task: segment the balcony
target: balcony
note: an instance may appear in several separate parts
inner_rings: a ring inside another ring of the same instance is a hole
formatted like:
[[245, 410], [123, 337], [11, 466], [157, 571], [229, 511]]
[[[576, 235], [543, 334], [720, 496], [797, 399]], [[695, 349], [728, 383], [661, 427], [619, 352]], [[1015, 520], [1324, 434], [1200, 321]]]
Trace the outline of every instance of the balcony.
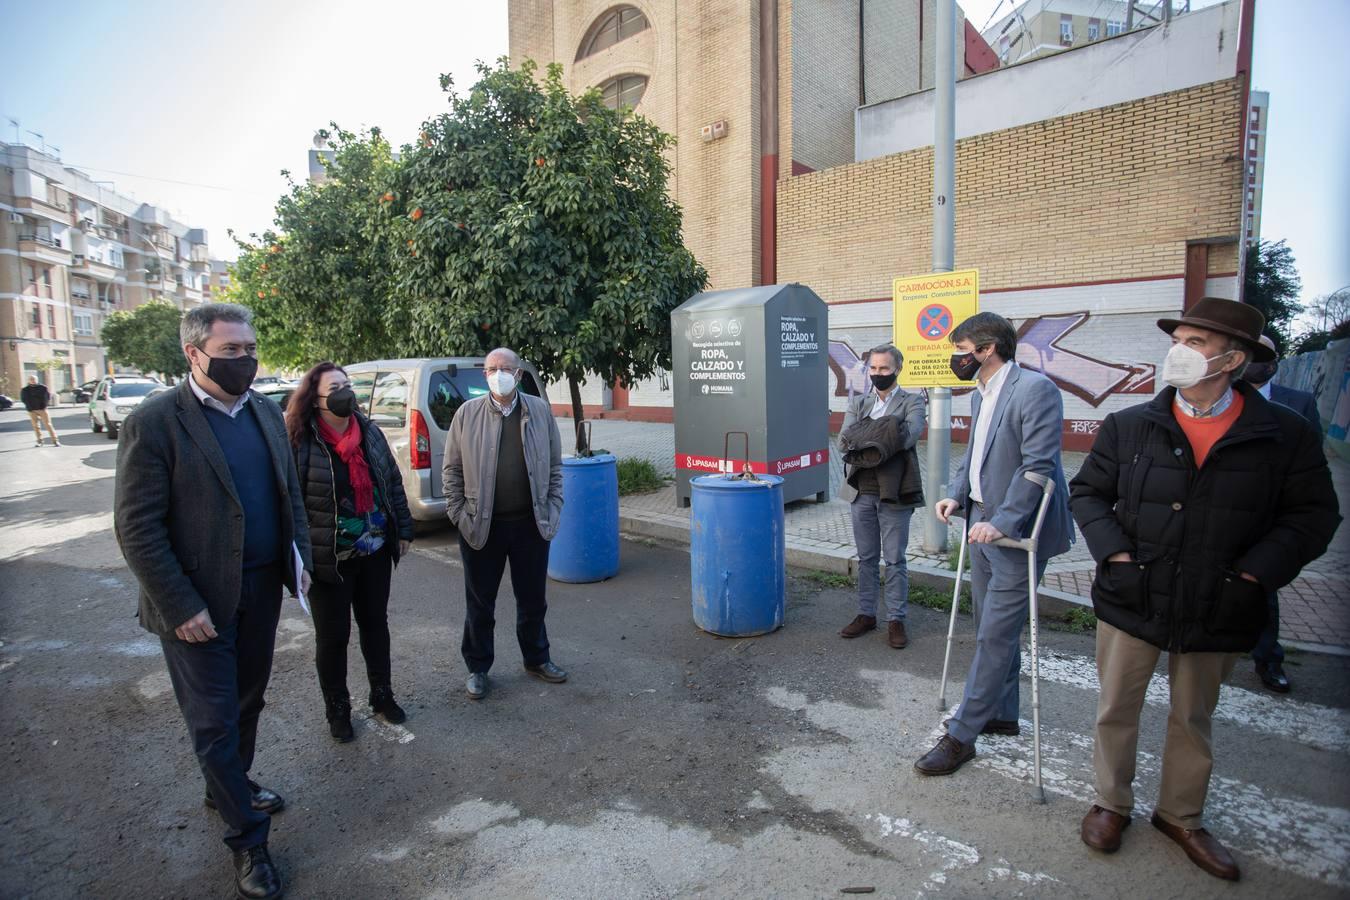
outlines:
[[73, 256], [72, 267], [73, 273], [92, 278], [99, 281], [115, 281], [119, 274], [119, 268], [104, 261], [77, 254]]
[[62, 246], [61, 240], [46, 234], [36, 233], [20, 233], [18, 237], [19, 247], [19, 256], [26, 258], [61, 265], [69, 265], [72, 261], [70, 250]]
[[71, 220], [69, 203], [31, 197], [16, 196], [13, 202], [16, 209], [38, 216], [64, 224], [70, 224]]

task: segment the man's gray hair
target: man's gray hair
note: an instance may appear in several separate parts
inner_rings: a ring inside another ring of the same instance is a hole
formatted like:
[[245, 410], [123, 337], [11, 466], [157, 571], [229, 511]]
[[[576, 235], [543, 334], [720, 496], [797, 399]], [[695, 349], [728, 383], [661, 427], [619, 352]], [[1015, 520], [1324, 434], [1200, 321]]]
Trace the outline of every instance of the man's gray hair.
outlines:
[[870, 356], [880, 353], [886, 353], [891, 355], [893, 363], [893, 367], [898, 373], [903, 365], [903, 354], [894, 344], [888, 343], [871, 348], [867, 353], [867, 361], [870, 366]]
[[251, 326], [252, 313], [246, 306], [230, 303], [207, 303], [190, 310], [183, 316], [180, 326], [180, 343], [184, 345], [191, 344], [201, 348], [209, 337], [216, 321], [235, 322]]
[[511, 364], [513, 368], [519, 369], [521, 365], [521, 358], [517, 352], [507, 347], [501, 347], [491, 350], [485, 357], [485, 362], [489, 359], [495, 356], [507, 356], [511, 359]]
[[1239, 338], [1228, 336], [1228, 345], [1225, 352], [1237, 351], [1244, 354], [1243, 362], [1235, 369], [1229, 372], [1230, 382], [1235, 383], [1243, 377], [1254, 356], [1254, 351], [1249, 343]]

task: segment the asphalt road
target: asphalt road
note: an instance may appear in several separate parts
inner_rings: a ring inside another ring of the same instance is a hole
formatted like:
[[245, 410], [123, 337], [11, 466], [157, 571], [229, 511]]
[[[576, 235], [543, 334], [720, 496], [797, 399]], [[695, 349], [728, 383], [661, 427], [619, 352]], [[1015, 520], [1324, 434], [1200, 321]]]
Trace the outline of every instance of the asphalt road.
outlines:
[[[1078, 842], [1077, 826], [1091, 799], [1091, 727], [1096, 701], [1092, 636], [1049, 632], [1042, 685], [1047, 805], [1031, 800], [1029, 736], [982, 740], [977, 759], [951, 778], [923, 779], [910, 766], [935, 741], [945, 616], [912, 607], [908, 650], [890, 651], [881, 632], [847, 643], [834, 634], [853, 614], [851, 592], [792, 577], [784, 630], [756, 640], [715, 639], [692, 626], [687, 552], [625, 541], [621, 575], [597, 585], [550, 585], [553, 656], [573, 677], [561, 686], [525, 678], [509, 625], [501, 629], [491, 694], [479, 704], [465, 698], [458, 648], [464, 597], [452, 531], [422, 538], [394, 578], [394, 688], [411, 715], [402, 728], [379, 724], [360, 708], [355, 742], [337, 746], [328, 738], [312, 662], [312, 628], [296, 602], [286, 601], [254, 775], [290, 801], [273, 823], [272, 850], [294, 897], [827, 897], [846, 887], [874, 887], [876, 896], [1343, 897], [1350, 888], [1350, 659], [1291, 655], [1292, 697], [1266, 695], [1244, 662], [1226, 688], [1214, 726], [1217, 763], [1209, 804], [1210, 828], [1236, 852], [1245, 876], [1237, 886], [1210, 879], [1146, 823], [1156, 790], [1166, 706], [1165, 671], [1158, 675], [1143, 717], [1136, 817], [1120, 854], [1102, 857]], [[0, 413], [0, 723], [5, 801], [0, 817], [0, 897], [222, 897], [231, 895], [231, 868], [166, 677], [157, 642], [136, 625], [133, 584], [110, 531], [116, 442], [89, 432], [79, 410], [55, 414], [65, 447], [35, 449], [23, 411]], [[955, 702], [972, 648], [970, 619], [962, 619], [949, 698]], [[364, 701], [361, 661], [353, 640], [351, 685]]]

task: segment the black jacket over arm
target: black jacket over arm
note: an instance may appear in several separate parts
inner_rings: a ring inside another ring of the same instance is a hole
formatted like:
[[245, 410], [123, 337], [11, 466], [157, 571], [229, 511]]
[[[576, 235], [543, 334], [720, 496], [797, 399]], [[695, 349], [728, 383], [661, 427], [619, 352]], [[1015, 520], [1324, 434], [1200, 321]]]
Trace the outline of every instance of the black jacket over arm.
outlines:
[[[217, 627], [232, 619], [241, 594], [244, 512], [235, 491], [231, 471], [198, 400], [185, 378], [178, 388], [146, 399], [124, 421], [119, 442], [114, 505], [115, 534], [125, 559], [140, 584], [139, 616], [143, 628], [163, 636], [171, 636], [177, 627], [206, 608]], [[259, 477], [273, 477], [279, 493], [281, 517], [278, 559], [282, 561], [285, 585], [295, 592], [291, 543], [297, 546], [306, 569], [312, 570], [309, 536], [296, 469], [279, 407], [258, 393], [250, 392], [248, 400], [257, 416], [272, 458], [272, 471]]]
[[[1341, 519], [1319, 431], [1291, 409], [1268, 401], [1246, 383], [1237, 382], [1245, 407], [1227, 434], [1217, 441], [1198, 470], [1189, 444], [1172, 411], [1176, 390], [1168, 387], [1152, 401], [1106, 417], [1091, 452], [1071, 484], [1071, 508], [1098, 566], [1091, 594], [1097, 616], [1108, 623], [1167, 651], [1250, 651], [1266, 624], [1266, 595], [1286, 585], [1326, 549]], [[1120, 552], [1132, 553], [1133, 562], [1105, 563], [1107, 557]], [[1238, 577], [1244, 572], [1258, 578], [1259, 585]]]

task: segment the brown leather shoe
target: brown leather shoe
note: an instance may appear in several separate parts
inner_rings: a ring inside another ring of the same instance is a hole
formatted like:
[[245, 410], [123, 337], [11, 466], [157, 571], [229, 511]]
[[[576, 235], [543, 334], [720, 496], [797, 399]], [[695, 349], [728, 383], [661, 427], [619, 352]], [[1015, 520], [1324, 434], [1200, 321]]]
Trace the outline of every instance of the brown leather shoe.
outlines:
[[902, 649], [908, 645], [908, 639], [903, 621], [890, 621], [888, 624], [888, 642], [890, 647], [894, 649]]
[[913, 767], [921, 774], [933, 776], [954, 774], [965, 762], [975, 757], [974, 742], [966, 745], [949, 735], [944, 735], [934, 748], [916, 762]]
[[858, 615], [846, 626], [838, 633], [841, 637], [850, 639], [858, 637], [865, 633], [875, 630], [877, 625], [876, 618], [873, 616]]
[[1131, 818], [1094, 804], [1081, 823], [1080, 835], [1083, 841], [1088, 846], [1105, 853], [1114, 853], [1120, 848], [1123, 830], [1131, 824]]
[[1240, 879], [1240, 871], [1233, 857], [1220, 842], [1204, 829], [1189, 830], [1167, 822], [1154, 813], [1151, 820], [1152, 825], [1179, 845], [1194, 864], [1215, 877], [1236, 881]]

